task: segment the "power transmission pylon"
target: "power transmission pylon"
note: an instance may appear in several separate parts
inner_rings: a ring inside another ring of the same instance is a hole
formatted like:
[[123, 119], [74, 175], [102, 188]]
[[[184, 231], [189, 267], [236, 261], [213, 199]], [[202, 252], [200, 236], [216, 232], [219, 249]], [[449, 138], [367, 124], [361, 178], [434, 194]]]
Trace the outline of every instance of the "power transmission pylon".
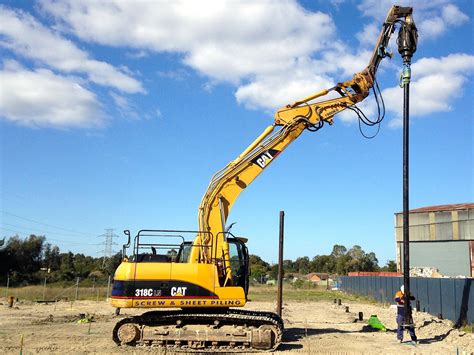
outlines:
[[103, 257], [102, 268], [106, 267], [105, 266], [106, 261], [112, 257], [113, 251], [113, 245], [117, 245], [118, 244], [113, 241], [113, 238], [118, 238], [118, 235], [114, 234], [114, 229], [105, 229], [106, 233], [99, 236], [100, 237], [104, 237], [105, 239], [103, 243], [100, 244], [104, 245], [104, 249], [102, 251], [103, 253]]

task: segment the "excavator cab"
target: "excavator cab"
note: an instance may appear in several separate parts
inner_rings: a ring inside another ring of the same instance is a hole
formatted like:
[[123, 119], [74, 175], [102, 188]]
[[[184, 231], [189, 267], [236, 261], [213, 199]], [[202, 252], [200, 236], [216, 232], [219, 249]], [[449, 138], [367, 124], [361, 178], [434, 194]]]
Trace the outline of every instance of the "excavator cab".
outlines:
[[[249, 286], [249, 257], [245, 238], [236, 237], [229, 232], [225, 233], [225, 240], [228, 245], [229, 260], [227, 265], [224, 259], [214, 256], [206, 262], [192, 260], [192, 251], [198, 248], [206, 252], [210, 246], [197, 244], [193, 241], [185, 240], [189, 237], [203, 234], [205, 232], [168, 230], [140, 230], [132, 241], [129, 231], [125, 231], [129, 241], [123, 246], [123, 261], [115, 272], [112, 296], [112, 305], [118, 308], [129, 307], [169, 307], [176, 306], [184, 308], [199, 306], [202, 299], [204, 305], [218, 307], [233, 306], [242, 307], [246, 302]], [[231, 277], [227, 279], [224, 269], [231, 270]], [[130, 253], [127, 257], [128, 248]]]
[[238, 286], [243, 288], [246, 296], [248, 294], [249, 280], [249, 260], [248, 249], [244, 242], [248, 241], [244, 238], [233, 237], [226, 238], [229, 245], [230, 263], [231, 271], [232, 269], [233, 286]]
[[176, 262], [183, 263], [188, 262], [192, 247], [193, 247], [193, 243], [190, 241], [184, 241], [181, 245], [176, 257]]

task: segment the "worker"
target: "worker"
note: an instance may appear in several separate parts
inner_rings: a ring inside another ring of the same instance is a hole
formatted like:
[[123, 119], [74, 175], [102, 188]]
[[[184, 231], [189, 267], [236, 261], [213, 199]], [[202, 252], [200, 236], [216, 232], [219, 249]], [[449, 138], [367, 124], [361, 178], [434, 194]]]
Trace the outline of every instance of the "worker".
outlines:
[[[395, 296], [395, 300], [397, 304], [397, 319], [396, 317], [397, 325], [397, 338], [401, 343], [403, 340], [405, 312], [404, 297], [405, 299], [404, 290], [404, 285], [401, 285], [400, 290], [396, 292]], [[411, 323], [407, 328], [412, 341], [417, 343], [417, 339], [414, 327]], [[410, 300], [415, 300], [415, 298], [410, 292]]]

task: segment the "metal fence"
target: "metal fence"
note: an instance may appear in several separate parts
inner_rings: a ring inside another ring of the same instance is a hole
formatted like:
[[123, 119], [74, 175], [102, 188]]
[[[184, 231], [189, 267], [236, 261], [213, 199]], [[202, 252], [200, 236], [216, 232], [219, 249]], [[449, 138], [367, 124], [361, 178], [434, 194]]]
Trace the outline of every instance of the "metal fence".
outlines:
[[[420, 310], [452, 321], [458, 325], [466, 323], [474, 323], [474, 279], [470, 278], [463, 279], [445, 278], [425, 278], [411, 277], [410, 282], [411, 293], [417, 298], [412, 307], [418, 306]], [[382, 303], [394, 303], [394, 295], [400, 288], [403, 283], [403, 277], [357, 276], [345, 276], [340, 278], [340, 286], [342, 290], [348, 293], [362, 295], [370, 297]]]
[[41, 284], [35, 284], [26, 286], [14, 287], [10, 287], [8, 279], [5, 287], [0, 287], [0, 298], [3, 297], [7, 298], [12, 297], [16, 299], [38, 301], [47, 301], [45, 302], [64, 300], [70, 301], [85, 300], [90, 300], [103, 301], [108, 299], [111, 293], [112, 279], [110, 275], [107, 280], [86, 279], [76, 278], [75, 282], [59, 283], [49, 283], [46, 277]]

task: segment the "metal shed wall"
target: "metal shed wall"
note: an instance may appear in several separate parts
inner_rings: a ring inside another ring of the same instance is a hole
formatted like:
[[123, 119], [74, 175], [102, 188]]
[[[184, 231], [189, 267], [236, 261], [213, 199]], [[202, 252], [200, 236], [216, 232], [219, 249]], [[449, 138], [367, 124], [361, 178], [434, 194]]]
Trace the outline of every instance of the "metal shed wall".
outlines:
[[[423, 242], [416, 242], [410, 243], [410, 267], [436, 267], [443, 276], [461, 276], [471, 277], [471, 266], [469, 241], [458, 241], [432, 242], [427, 241]], [[400, 242], [401, 255], [403, 255], [403, 246]]]

